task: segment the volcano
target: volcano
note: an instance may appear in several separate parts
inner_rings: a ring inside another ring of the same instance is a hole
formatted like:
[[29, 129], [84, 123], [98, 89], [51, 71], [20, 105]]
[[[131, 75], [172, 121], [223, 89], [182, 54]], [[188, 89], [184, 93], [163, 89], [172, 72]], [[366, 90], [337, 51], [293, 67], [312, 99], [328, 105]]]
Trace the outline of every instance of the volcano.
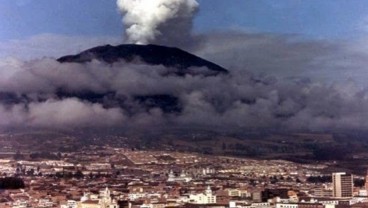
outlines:
[[[206, 79], [212, 76], [226, 76], [229, 72], [220, 66], [177, 48], [154, 45], [135, 45], [130, 44], [114, 46], [108, 45], [95, 47], [75, 55], [70, 55], [62, 57], [56, 60], [61, 64], [71, 63], [84, 64], [95, 60], [111, 64], [115, 63], [132, 65], [137, 64], [144, 64], [148, 70], [160, 69], [159, 74], [164, 79], [168, 76], [175, 76], [179, 79], [189, 76], [197, 76], [201, 79]], [[59, 99], [76, 98], [82, 101], [100, 104], [106, 109], [115, 107], [123, 109], [129, 114], [133, 115], [142, 111], [149, 111], [152, 109], [159, 108], [165, 113], [181, 113], [183, 109], [183, 104], [178, 95], [173, 93], [152, 93], [126, 94], [112, 90], [102, 91], [98, 92], [89, 89], [71, 90], [62, 85], [56, 87], [52, 94], [45, 94], [41, 92], [23, 93], [0, 91], [0, 103], [10, 106], [14, 104], [30, 103], [35, 102], [45, 102], [50, 99]], [[126, 70], [123, 66], [120, 70]]]
[[181, 75], [191, 74], [192, 75], [201, 75], [210, 76], [223, 74], [227, 74], [229, 71], [218, 65], [203, 59], [192, 54], [177, 48], [155, 45], [144, 45], [124, 44], [122, 45], [114, 46], [108, 45], [95, 47], [87, 50], [75, 55], [70, 55], [62, 57], [56, 60], [62, 63], [70, 62], [77, 63], [82, 63], [89, 62], [93, 60], [97, 60], [112, 64], [116, 62], [123, 61], [129, 63], [133, 63], [138, 60], [149, 65], [161, 65], [170, 69], [170, 74]]
[[[95, 47], [87, 50], [75, 55], [67, 55], [56, 60], [61, 63], [78, 63], [82, 64], [96, 60], [112, 64], [116, 62], [125, 62], [130, 64], [141, 63], [151, 66], [156, 66], [163, 65], [168, 71], [162, 76], [183, 76], [187, 75], [208, 77], [209, 76], [220, 76], [228, 74], [229, 71], [218, 65], [187, 52], [178, 48], [155, 45], [146, 45], [125, 44], [116, 46], [107, 45]], [[57, 94], [61, 98], [74, 97], [94, 103], [100, 103], [107, 107], [119, 107], [128, 110], [137, 108], [127, 104], [126, 100], [133, 100], [134, 104], [148, 111], [153, 108], [159, 108], [166, 113], [181, 113], [182, 107], [179, 99], [176, 95], [166, 94], [158, 94], [136, 95], [131, 98], [121, 97], [114, 92], [110, 92], [105, 94], [99, 94], [92, 92], [80, 92], [74, 93], [66, 92], [61, 89]], [[105, 100], [111, 100], [108, 102]]]

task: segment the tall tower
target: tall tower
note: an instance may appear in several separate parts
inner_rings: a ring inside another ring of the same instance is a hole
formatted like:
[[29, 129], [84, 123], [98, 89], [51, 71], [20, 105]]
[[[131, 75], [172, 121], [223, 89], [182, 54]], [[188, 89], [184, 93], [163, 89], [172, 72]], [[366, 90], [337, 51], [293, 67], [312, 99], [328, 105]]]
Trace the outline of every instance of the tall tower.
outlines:
[[210, 186], [209, 185], [205, 191], [205, 195], [208, 196], [212, 196], [212, 191]]
[[339, 173], [334, 173], [332, 174], [333, 192], [333, 196], [336, 197], [352, 197], [353, 195], [353, 175], [349, 174], [347, 174], [344, 172], [337, 172]]

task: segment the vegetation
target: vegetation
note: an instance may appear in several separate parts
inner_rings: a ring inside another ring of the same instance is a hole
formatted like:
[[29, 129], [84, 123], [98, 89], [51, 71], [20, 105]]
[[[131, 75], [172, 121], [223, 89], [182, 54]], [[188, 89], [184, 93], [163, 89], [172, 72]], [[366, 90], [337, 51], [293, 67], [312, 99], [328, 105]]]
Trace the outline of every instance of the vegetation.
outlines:
[[342, 160], [349, 159], [349, 158], [351, 155], [351, 149], [347, 148], [343, 146], [339, 146], [335, 145], [336, 146], [324, 146], [318, 147], [313, 150], [313, 154], [316, 160], [324, 161], [329, 160]]
[[0, 178], [0, 189], [20, 189], [25, 187], [24, 181], [20, 178], [14, 177], [6, 177], [4, 178]]
[[328, 183], [332, 182], [332, 176], [311, 176], [307, 178], [307, 182], [312, 183]]
[[42, 159], [57, 160], [61, 158], [61, 154], [59, 152], [58, 154], [42, 151], [43, 152], [39, 152], [31, 153], [30, 156], [31, 159]]

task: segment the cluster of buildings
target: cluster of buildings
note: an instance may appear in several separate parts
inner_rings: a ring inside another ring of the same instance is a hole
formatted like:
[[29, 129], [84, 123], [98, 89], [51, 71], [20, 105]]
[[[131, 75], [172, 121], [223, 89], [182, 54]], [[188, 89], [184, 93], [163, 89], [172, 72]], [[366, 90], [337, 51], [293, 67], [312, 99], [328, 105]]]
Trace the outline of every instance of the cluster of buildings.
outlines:
[[100, 191], [99, 194], [86, 193], [81, 197], [80, 201], [70, 200], [69, 200], [64, 204], [61, 205], [61, 208], [119, 208], [119, 205], [118, 205], [116, 200], [112, 199], [110, 190], [107, 188], [105, 189]]
[[[14, 160], [10, 159], [0, 161], [1, 173], [5, 178], [11, 176], [22, 178], [27, 186], [23, 189], [15, 190], [0, 190], [0, 208], [7, 208], [162, 208], [308, 208], [359, 208], [368, 207], [368, 184], [364, 187], [354, 187], [354, 180], [357, 176], [341, 172], [326, 174], [323, 171], [327, 166], [319, 165], [298, 164], [281, 160], [253, 160], [241, 158], [214, 156], [173, 152], [149, 151], [142, 151], [106, 147], [89, 151], [83, 151], [71, 153], [63, 153], [63, 159], [58, 161], [52, 160]], [[317, 182], [309, 182], [308, 177], [317, 177], [322, 175], [331, 177], [331, 181]]]

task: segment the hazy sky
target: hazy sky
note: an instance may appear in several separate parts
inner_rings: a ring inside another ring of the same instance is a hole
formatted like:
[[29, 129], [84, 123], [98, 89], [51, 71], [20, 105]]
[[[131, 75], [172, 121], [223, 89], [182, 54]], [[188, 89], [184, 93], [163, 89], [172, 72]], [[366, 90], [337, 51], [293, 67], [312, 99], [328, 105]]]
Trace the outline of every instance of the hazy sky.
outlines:
[[[349, 38], [366, 33], [368, 17], [368, 1], [360, 0], [310, 0], [306, 1], [298, 0], [199, 0], [201, 10], [195, 20], [195, 32], [205, 32], [215, 30], [225, 30], [229, 29], [256, 32], [265, 32], [281, 34], [297, 34], [309, 38]], [[116, 0], [0, 0], [0, 40], [23, 39], [32, 36], [45, 33], [85, 36], [120, 36], [123, 30], [120, 16], [116, 9]]]

